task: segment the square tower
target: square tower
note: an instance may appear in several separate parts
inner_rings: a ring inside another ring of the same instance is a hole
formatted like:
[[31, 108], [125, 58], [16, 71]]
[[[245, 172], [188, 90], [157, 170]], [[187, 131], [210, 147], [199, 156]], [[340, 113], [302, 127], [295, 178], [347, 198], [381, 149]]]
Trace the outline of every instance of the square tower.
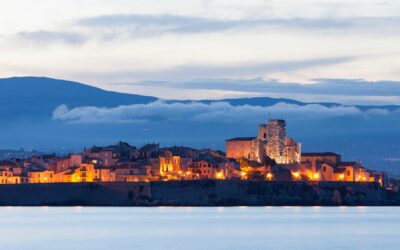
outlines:
[[286, 122], [283, 120], [269, 120], [266, 127], [267, 154], [270, 158], [274, 159], [277, 163], [284, 163], [286, 157], [285, 153], [286, 135]]

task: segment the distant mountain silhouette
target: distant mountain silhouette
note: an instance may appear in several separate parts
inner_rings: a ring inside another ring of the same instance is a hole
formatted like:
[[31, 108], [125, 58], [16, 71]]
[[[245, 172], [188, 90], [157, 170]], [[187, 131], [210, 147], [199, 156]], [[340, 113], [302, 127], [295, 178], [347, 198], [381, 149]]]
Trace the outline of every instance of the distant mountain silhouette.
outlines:
[[61, 104], [65, 104], [71, 108], [81, 106], [89, 106], [112, 107], [120, 105], [125, 105], [143, 103], [148, 103], [156, 100], [158, 98], [139, 95], [127, 94], [107, 91], [94, 87], [75, 82], [41, 77], [15, 77], [0, 79], [0, 115], [8, 119], [25, 118], [32, 118], [36, 119], [43, 118], [50, 118], [54, 109]]
[[[283, 98], [259, 97], [250, 97], [248, 98], [244, 98], [220, 99], [216, 100], [208, 99], [197, 101], [199, 102], [207, 104], [215, 102], [227, 102], [234, 106], [248, 105], [265, 107], [274, 105], [282, 102], [292, 104], [301, 105], [305, 105], [308, 103], [301, 102], [296, 100]], [[176, 102], [187, 103], [194, 102], [191, 100], [170, 100], [167, 102]]]
[[[26, 119], [33, 120], [50, 118], [55, 108], [62, 104], [66, 105], [70, 108], [84, 106], [113, 107], [122, 105], [145, 104], [159, 100], [156, 97], [113, 92], [76, 82], [42, 77], [15, 77], [0, 79], [0, 116], [11, 120], [20, 119]], [[213, 100], [205, 100], [197, 101], [208, 104], [214, 102], [227, 102], [234, 106], [246, 105], [266, 107], [281, 103], [293, 104], [303, 106], [311, 103], [306, 103], [292, 99], [282, 98], [260, 97], [253, 97], [251, 98], [244, 98]], [[340, 105], [336, 103], [316, 103], [328, 107]], [[373, 106], [357, 106], [362, 110], [376, 108]], [[193, 102], [190, 100], [182, 101], [170, 100], [167, 102], [175, 102], [188, 103]], [[400, 108], [397, 106], [384, 106], [384, 108], [391, 109]]]

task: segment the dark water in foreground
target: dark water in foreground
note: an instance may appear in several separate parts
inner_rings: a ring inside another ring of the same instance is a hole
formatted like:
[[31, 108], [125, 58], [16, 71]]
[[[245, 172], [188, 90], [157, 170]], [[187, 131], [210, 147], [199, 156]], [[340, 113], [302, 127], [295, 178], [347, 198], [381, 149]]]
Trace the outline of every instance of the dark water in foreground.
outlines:
[[0, 207], [0, 249], [111, 249], [115, 250], [120, 249], [336, 249], [400, 249], [400, 207], [245, 207], [223, 208], [107, 208], [67, 207], [63, 208], [47, 207]]

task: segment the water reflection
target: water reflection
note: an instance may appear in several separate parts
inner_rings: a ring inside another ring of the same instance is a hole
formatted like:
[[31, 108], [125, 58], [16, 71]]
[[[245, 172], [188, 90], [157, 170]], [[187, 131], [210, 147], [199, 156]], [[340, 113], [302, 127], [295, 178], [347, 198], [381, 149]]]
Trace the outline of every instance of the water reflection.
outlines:
[[0, 249], [62, 249], [166, 249], [263, 249], [267, 248], [279, 249], [400, 249], [400, 207], [214, 207], [199, 208], [193, 207], [124, 208], [114, 207], [107, 208], [99, 207], [1, 207], [0, 212], [0, 219], [2, 223], [0, 230]]

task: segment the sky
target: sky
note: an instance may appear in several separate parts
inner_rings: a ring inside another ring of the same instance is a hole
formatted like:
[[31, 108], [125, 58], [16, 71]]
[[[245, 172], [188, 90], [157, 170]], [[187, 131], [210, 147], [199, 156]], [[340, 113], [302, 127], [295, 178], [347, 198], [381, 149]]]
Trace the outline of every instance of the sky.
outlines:
[[400, 0], [325, 0], [298, 0], [294, 1], [274, 0], [134, 0], [38, 0], [34, 1], [14, 0], [0, 0], [0, 77], [23, 76], [44, 76], [77, 81], [114, 91], [151, 95], [166, 99], [214, 99], [255, 96], [287, 97], [304, 101], [332, 101], [349, 104], [400, 104]]

